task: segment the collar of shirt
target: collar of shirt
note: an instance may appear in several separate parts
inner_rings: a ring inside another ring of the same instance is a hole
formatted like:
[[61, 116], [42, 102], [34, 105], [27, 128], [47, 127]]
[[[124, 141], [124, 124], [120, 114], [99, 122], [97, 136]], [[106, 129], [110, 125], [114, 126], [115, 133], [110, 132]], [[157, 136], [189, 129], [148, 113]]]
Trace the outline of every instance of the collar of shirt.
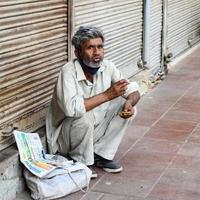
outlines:
[[[86, 80], [86, 78], [82, 68], [78, 60], [76, 59], [74, 59], [74, 63], [76, 71], [77, 75], [76, 73], [77, 77], [78, 82], [79, 81]], [[103, 61], [102, 62], [98, 71], [96, 75], [98, 75], [98, 73], [104, 71], [105, 67], [105, 65]]]

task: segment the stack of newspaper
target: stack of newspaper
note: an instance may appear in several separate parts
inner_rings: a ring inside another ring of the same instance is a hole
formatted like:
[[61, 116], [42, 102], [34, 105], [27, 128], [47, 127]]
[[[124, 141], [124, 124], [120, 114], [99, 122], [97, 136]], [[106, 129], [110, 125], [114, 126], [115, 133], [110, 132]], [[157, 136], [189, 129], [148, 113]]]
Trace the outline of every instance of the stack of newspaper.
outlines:
[[[41, 178], [44, 177], [52, 171], [57, 168], [63, 168], [68, 167], [69, 171], [69, 167], [73, 168], [73, 164], [72, 166], [73, 161], [66, 161], [66, 159], [62, 162], [57, 160], [58, 157], [55, 155], [45, 154], [40, 138], [38, 134], [39, 133], [27, 133], [15, 130], [14, 133], [15, 138], [19, 152], [20, 156], [20, 160], [24, 165], [27, 169], [35, 175]], [[70, 169], [73, 170], [75, 170], [74, 169]]]

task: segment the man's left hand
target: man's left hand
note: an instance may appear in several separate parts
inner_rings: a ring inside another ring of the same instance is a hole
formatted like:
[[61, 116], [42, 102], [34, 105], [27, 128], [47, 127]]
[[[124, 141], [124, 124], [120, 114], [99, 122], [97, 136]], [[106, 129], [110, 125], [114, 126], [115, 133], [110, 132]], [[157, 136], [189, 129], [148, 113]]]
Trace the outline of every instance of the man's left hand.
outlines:
[[124, 118], [125, 119], [129, 118], [134, 115], [134, 110], [130, 101], [128, 100], [127, 100], [124, 105], [123, 110], [119, 113], [120, 117]]

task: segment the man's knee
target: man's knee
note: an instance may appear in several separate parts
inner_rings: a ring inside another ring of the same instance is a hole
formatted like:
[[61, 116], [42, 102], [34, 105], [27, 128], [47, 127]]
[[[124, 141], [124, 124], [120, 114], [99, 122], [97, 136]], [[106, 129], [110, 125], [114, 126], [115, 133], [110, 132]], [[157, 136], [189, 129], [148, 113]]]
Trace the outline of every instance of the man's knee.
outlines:
[[94, 127], [94, 125], [93, 121], [89, 115], [88, 114], [84, 114], [82, 117], [76, 118], [74, 119], [72, 123], [74, 125], [72, 125], [73, 127], [84, 128], [89, 128], [89, 129]]

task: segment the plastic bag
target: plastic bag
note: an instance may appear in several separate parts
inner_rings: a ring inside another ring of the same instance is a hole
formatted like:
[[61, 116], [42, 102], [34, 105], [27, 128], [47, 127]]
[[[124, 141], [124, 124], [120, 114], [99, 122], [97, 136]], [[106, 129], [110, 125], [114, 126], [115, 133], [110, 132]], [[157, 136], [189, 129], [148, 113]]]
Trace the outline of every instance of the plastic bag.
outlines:
[[[62, 197], [74, 192], [81, 190], [83, 191], [83, 188], [87, 187], [87, 189], [88, 189], [91, 176], [92, 173], [90, 169], [85, 165], [81, 163], [77, 162], [69, 164], [67, 166], [63, 167], [57, 168], [42, 178], [38, 178], [40, 177], [34, 175], [29, 171], [25, 168], [24, 170], [24, 174], [27, 185], [31, 192], [31, 196], [33, 199], [40, 200], [48, 200]], [[63, 161], [64, 157], [59, 156], [58, 158]]]

